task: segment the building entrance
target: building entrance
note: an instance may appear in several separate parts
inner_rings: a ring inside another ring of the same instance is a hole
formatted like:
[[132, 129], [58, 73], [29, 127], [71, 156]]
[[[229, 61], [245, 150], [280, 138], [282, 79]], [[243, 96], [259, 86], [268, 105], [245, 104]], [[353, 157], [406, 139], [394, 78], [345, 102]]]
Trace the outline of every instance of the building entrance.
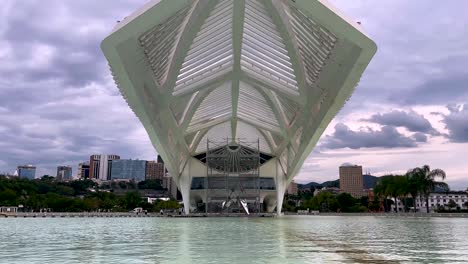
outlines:
[[219, 142], [207, 140], [207, 150], [206, 154], [207, 174], [205, 186], [208, 186], [205, 190], [207, 199], [205, 208], [207, 213], [240, 213], [247, 214], [261, 212], [260, 197], [260, 183], [259, 170], [260, 162], [259, 141], [254, 142], [250, 142], [239, 139], [226, 139], [225, 141]]

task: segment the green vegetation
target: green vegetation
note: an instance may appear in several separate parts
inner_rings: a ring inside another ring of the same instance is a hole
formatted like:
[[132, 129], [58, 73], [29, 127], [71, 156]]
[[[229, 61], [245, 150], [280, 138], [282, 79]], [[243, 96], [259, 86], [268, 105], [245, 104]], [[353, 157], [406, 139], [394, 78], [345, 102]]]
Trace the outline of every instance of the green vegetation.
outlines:
[[108, 211], [119, 212], [131, 210], [137, 207], [142, 207], [150, 212], [158, 212], [162, 209], [176, 209], [180, 207], [177, 201], [159, 201], [154, 204], [149, 204], [142, 201], [141, 196], [138, 190], [163, 190], [160, 181], [147, 181], [141, 182], [137, 185], [131, 182], [122, 184], [118, 183], [116, 188], [127, 190], [119, 195], [112, 192], [111, 186], [104, 186], [104, 188], [98, 188], [97, 184], [90, 180], [78, 180], [70, 182], [55, 182], [53, 177], [46, 176], [36, 180], [20, 179], [16, 178], [10, 179], [0, 176], [0, 206], [14, 206], [23, 205], [25, 211], [31, 211], [50, 210], [56, 212], [75, 212]]
[[[430, 193], [434, 191], [449, 191], [448, 184], [437, 180], [439, 179], [444, 180], [446, 176], [445, 172], [440, 169], [435, 169], [431, 170], [427, 164], [421, 167], [410, 169], [405, 175], [388, 175], [380, 177], [374, 189], [374, 199], [370, 202], [367, 196], [357, 199], [346, 193], [335, 195], [328, 191], [322, 191], [317, 196], [313, 196], [313, 192], [318, 184], [312, 185], [311, 183], [310, 190], [306, 189], [295, 196], [290, 195], [285, 197], [283, 205], [284, 211], [296, 212], [298, 210], [318, 210], [322, 212], [378, 212], [383, 210], [387, 212], [391, 210], [391, 205], [394, 204], [394, 200], [398, 199], [404, 203], [405, 212], [415, 207], [415, 199], [419, 197], [426, 200], [426, 210], [429, 211], [428, 202]], [[452, 199], [446, 206], [451, 210], [458, 206]]]
[[298, 210], [317, 210], [323, 212], [366, 212], [368, 204], [367, 197], [364, 197], [360, 199], [354, 199], [351, 195], [347, 193], [343, 193], [335, 195], [330, 192], [326, 191], [322, 191], [317, 195], [304, 200], [300, 206], [296, 206], [297, 202], [290, 199], [290, 196], [285, 198], [287, 198], [283, 204], [283, 210], [286, 211], [295, 212]]
[[[408, 211], [410, 207], [414, 207], [415, 199], [419, 196], [425, 199], [427, 212], [429, 212], [429, 202], [428, 202], [430, 193], [435, 190], [448, 191], [448, 186], [445, 182], [436, 181], [436, 178], [445, 179], [446, 175], [444, 171], [440, 169], [431, 170], [427, 164], [422, 167], [420, 167], [409, 170], [405, 175], [388, 175], [382, 177], [374, 189], [374, 193], [377, 198], [382, 199], [386, 197], [392, 197], [395, 201], [397, 198], [403, 201], [405, 210]], [[395, 211], [398, 209], [395, 205]], [[407, 198], [411, 195], [411, 199]], [[386, 210], [388, 207], [386, 204]]]

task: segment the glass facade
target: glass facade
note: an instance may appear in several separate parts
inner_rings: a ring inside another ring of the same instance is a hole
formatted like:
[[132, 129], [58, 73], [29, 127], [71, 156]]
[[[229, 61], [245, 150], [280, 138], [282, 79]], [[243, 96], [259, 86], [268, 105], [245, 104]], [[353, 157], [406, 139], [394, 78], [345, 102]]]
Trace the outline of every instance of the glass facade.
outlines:
[[36, 178], [35, 177], [36, 167], [30, 166], [19, 166], [18, 169], [18, 174], [19, 178], [24, 178], [32, 180]]
[[142, 160], [113, 160], [111, 166], [111, 180], [121, 179], [134, 180], [138, 182], [145, 180], [146, 170], [146, 161]]
[[56, 180], [60, 181], [67, 180], [72, 180], [72, 168], [68, 166], [58, 166], [57, 169], [57, 173]]
[[[276, 190], [275, 183], [273, 178], [263, 177], [259, 177], [259, 190]], [[191, 190], [202, 190], [206, 188], [206, 177], [194, 177], [192, 179]], [[210, 181], [210, 189], [226, 189], [226, 177], [218, 177], [218, 179]], [[255, 189], [256, 187], [257, 179], [251, 178], [253, 180], [249, 181], [247, 176], [242, 182], [244, 189]], [[235, 183], [237, 182], [230, 178], [229, 182], [233, 182]], [[235, 177], [238, 178], [240, 177]]]

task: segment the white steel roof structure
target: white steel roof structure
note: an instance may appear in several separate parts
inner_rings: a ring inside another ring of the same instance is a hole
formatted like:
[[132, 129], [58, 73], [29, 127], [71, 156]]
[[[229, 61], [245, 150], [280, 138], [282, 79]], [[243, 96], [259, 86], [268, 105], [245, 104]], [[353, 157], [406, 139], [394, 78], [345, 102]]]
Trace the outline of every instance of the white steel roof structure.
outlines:
[[188, 161], [192, 156], [206, 151], [206, 139], [235, 138], [260, 139], [260, 151], [277, 158], [286, 183], [297, 173], [326, 127], [352, 93], [364, 71], [377, 49], [375, 43], [363, 33], [359, 24], [346, 18], [324, 0], [153, 0], [118, 24], [113, 31], [102, 43], [102, 49], [109, 62], [115, 81], [128, 104], [144, 125], [153, 144], [166, 163], [168, 169], [178, 183]]

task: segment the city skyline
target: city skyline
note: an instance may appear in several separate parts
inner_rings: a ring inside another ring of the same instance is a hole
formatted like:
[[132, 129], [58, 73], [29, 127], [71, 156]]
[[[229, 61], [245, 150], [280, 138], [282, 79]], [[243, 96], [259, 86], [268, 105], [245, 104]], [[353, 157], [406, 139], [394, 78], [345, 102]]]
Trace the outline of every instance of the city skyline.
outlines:
[[[362, 25], [379, 46], [379, 51], [364, 76], [354, 95], [328, 128], [295, 181], [301, 183], [313, 181], [320, 182], [337, 179], [339, 165], [346, 162], [363, 165], [364, 170], [379, 175], [389, 172], [404, 172], [408, 169], [425, 164], [445, 170], [448, 174], [447, 181], [453, 189], [464, 189], [468, 184], [468, 166], [459, 158], [467, 155], [468, 130], [468, 90], [466, 86], [466, 66], [468, 54], [467, 20], [463, 15], [463, 3], [456, 4], [396, 1], [373, 2], [369, 1], [336, 1], [330, 1]], [[72, 165], [75, 173], [78, 164], [94, 153], [114, 153], [128, 158], [154, 160], [156, 155], [144, 129], [123, 100], [112, 81], [105, 61], [99, 49], [99, 42], [119, 20], [146, 1], [119, 1], [109, 8], [98, 2], [64, 3], [60, 1], [46, 8], [29, 1], [20, 2], [8, 1], [0, 10], [2, 22], [0, 26], [0, 58], [7, 63], [0, 67], [1, 76], [9, 76], [0, 80], [0, 133], [1, 137], [0, 171], [12, 172], [19, 164], [33, 164], [37, 166], [37, 175], [52, 174], [58, 165]], [[393, 15], [401, 12], [401, 20], [394, 22]], [[11, 7], [23, 12], [8, 12]], [[431, 17], [424, 16], [430, 9]], [[14, 32], [27, 32], [31, 34], [20, 34]], [[460, 104], [467, 104], [462, 110]]]

